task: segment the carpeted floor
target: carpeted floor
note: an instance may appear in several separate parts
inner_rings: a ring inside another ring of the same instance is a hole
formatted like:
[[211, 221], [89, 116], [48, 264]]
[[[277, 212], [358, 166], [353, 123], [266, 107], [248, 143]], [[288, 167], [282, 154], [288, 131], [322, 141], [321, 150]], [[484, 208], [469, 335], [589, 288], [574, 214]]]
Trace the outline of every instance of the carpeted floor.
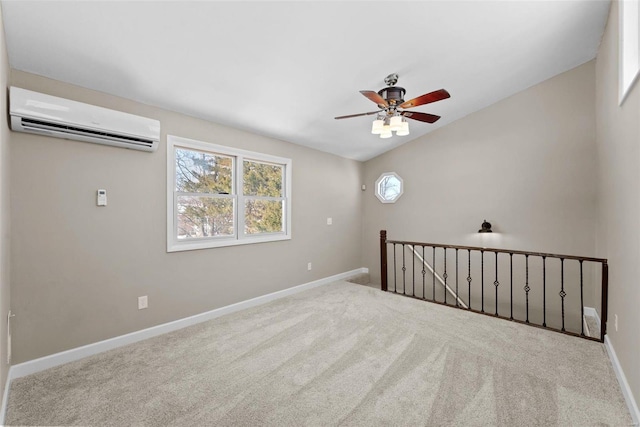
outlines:
[[391, 294], [352, 283], [338, 282], [240, 312], [16, 380], [11, 385], [6, 422], [11, 425], [259, 426], [337, 425], [354, 426], [386, 425], [427, 426], [542, 426], [631, 425], [631, 420], [605, 350], [601, 344]]

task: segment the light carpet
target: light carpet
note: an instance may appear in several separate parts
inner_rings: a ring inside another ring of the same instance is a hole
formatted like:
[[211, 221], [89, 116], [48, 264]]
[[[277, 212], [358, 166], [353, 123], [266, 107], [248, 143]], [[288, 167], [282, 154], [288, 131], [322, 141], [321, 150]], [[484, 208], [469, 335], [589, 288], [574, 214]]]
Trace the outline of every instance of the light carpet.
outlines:
[[337, 282], [253, 308], [15, 380], [11, 385], [6, 422], [10, 425], [191, 426], [299, 426], [369, 426], [373, 425], [440, 426], [541, 426], [632, 425], [631, 420], [603, 345], [498, 319], [402, 297], [352, 283]]

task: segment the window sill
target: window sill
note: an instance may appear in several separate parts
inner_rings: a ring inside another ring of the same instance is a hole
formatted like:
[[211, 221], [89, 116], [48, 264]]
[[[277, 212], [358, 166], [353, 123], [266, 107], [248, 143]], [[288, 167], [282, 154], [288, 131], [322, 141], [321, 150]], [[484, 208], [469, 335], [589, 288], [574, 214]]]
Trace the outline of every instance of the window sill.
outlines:
[[225, 247], [279, 241], [291, 240], [291, 235], [279, 234], [276, 235], [272, 235], [256, 237], [247, 237], [240, 239], [214, 239], [195, 241], [191, 241], [173, 242], [168, 244], [167, 249], [167, 253], [204, 249]]

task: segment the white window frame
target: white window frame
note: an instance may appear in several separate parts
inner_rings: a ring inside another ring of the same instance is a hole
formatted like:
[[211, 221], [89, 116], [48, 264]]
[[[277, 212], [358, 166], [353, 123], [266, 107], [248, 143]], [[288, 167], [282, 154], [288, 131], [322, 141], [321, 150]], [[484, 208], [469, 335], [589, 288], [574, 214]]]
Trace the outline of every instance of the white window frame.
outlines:
[[[404, 184], [403, 180], [397, 173], [393, 172], [383, 172], [380, 176], [375, 183], [375, 194], [378, 199], [381, 203], [387, 204], [392, 203], [396, 203], [397, 201], [402, 195], [404, 191]], [[380, 193], [380, 185], [387, 177], [394, 177], [399, 181], [400, 185], [400, 189], [398, 195], [393, 199], [386, 199], [383, 194]]]
[[622, 0], [618, 2], [619, 12], [619, 86], [619, 105], [622, 105], [640, 75], [640, 6], [638, 0]]
[[[230, 246], [287, 240], [291, 239], [291, 218], [292, 159], [284, 158], [205, 142], [167, 134], [167, 252], [171, 252]], [[189, 150], [203, 151], [215, 155], [233, 157], [232, 192], [228, 197], [234, 199], [234, 234], [229, 236], [216, 236], [185, 240], [178, 240], [177, 235], [177, 192], [175, 188], [176, 179], [175, 148], [183, 148]], [[244, 196], [243, 192], [244, 166], [244, 160], [283, 166], [283, 194], [281, 198], [276, 198], [257, 196]], [[244, 207], [246, 199], [284, 200], [283, 215], [283, 231], [272, 233], [244, 234]]]

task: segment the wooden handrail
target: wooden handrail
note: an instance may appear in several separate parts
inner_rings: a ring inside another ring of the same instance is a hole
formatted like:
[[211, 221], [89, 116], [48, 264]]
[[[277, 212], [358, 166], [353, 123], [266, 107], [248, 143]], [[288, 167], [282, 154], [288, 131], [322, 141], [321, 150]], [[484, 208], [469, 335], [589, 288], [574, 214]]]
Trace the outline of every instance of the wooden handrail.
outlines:
[[470, 250], [490, 252], [536, 256], [551, 258], [565, 259], [568, 260], [579, 260], [604, 263], [607, 264], [607, 259], [569, 255], [565, 255], [549, 253], [524, 251], [482, 247], [467, 246], [417, 242], [393, 240], [386, 240], [387, 243], [392, 244], [403, 244], [415, 246], [425, 246], [441, 248], [454, 249]]

